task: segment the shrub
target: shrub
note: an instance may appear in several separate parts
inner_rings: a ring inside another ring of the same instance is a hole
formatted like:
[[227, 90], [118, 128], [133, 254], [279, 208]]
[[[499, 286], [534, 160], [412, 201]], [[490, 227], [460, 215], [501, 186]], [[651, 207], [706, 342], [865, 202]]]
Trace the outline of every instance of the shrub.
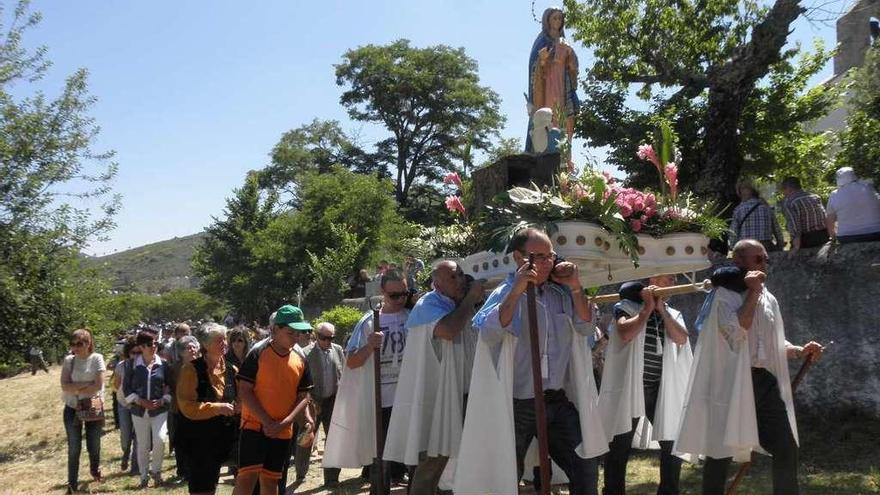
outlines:
[[312, 325], [315, 326], [319, 323], [324, 321], [332, 323], [336, 328], [336, 342], [342, 345], [347, 341], [357, 323], [363, 315], [361, 311], [352, 307], [339, 305], [321, 313], [317, 318], [313, 320]]

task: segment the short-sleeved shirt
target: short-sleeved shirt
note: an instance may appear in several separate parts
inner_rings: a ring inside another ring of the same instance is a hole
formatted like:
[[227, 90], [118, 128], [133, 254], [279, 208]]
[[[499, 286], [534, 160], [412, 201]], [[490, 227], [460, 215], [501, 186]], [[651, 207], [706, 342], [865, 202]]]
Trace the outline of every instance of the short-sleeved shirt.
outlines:
[[830, 194], [827, 211], [836, 215], [838, 227], [837, 236], [862, 235], [880, 232], [880, 197], [874, 187], [869, 184], [857, 181], [842, 186]]
[[[383, 408], [392, 407], [403, 358], [408, 332], [405, 326], [409, 313], [406, 309], [396, 313], [380, 313], [380, 331], [384, 334], [380, 358], [380, 369], [382, 404]], [[351, 353], [356, 351], [367, 344], [367, 337], [372, 331], [372, 313], [368, 313], [355, 329], [347, 344], [346, 353]]]
[[[276, 421], [281, 421], [294, 409], [298, 393], [312, 388], [312, 380], [306, 362], [294, 351], [283, 355], [278, 353], [270, 344], [271, 339], [265, 339], [254, 346], [246, 355], [236, 379], [253, 384], [255, 397], [267, 414]], [[261, 432], [262, 426], [258, 416], [243, 402], [241, 417], [241, 428]], [[279, 436], [284, 440], [292, 437], [293, 426], [291, 423]]]
[[[86, 382], [95, 380], [98, 376], [106, 370], [104, 359], [102, 355], [98, 353], [93, 353], [84, 359], [79, 358], [74, 355], [70, 355], [66, 356], [63, 364], [64, 369], [71, 369], [71, 381], [76, 382]], [[103, 395], [103, 385], [101, 390], [90, 396], [64, 392], [63, 397], [64, 401], [67, 406], [75, 408], [77, 407], [78, 400], [90, 398], [93, 396]]]
[[734, 209], [731, 227], [736, 241], [747, 239], [762, 241], [782, 240], [782, 235], [775, 217], [773, 208], [756, 198], [752, 198], [741, 203]]
[[783, 212], [785, 216], [787, 228], [792, 238], [798, 237], [802, 234], [816, 231], [820, 231], [826, 228], [825, 222], [826, 218], [825, 211], [820, 199], [817, 195], [807, 193], [803, 191], [798, 191], [792, 195], [783, 202]]

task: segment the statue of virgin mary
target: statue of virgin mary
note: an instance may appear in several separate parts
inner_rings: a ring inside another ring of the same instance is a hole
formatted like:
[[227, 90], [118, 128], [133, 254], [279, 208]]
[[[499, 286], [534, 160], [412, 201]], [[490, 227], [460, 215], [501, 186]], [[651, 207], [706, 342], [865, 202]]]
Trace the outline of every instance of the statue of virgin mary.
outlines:
[[[532, 118], [536, 109], [549, 108], [554, 113], [553, 124], [557, 127], [565, 129], [565, 134], [570, 144], [574, 126], [574, 117], [580, 109], [580, 103], [576, 93], [578, 66], [578, 60], [574, 50], [564, 39], [564, 27], [565, 17], [561, 8], [551, 7], [545, 10], [542, 16], [542, 30], [537, 37], [531, 50], [529, 62], [529, 85], [527, 98], [530, 123], [528, 127], [532, 128]], [[533, 152], [530, 134], [526, 140], [526, 152]]]

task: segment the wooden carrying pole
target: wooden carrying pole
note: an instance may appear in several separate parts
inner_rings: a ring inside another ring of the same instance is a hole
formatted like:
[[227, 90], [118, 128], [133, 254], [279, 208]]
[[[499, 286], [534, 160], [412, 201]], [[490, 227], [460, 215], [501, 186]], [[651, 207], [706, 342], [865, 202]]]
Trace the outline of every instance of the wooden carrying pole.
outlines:
[[[373, 461], [374, 465], [371, 474], [371, 480], [370, 495], [388, 495], [390, 487], [385, 483], [384, 468], [382, 458], [385, 438], [382, 417], [381, 386], [380, 349], [374, 349], [373, 353], [374, 369], [375, 424], [376, 440], [376, 455]], [[380, 311], [382, 304], [381, 302], [374, 306], [371, 301], [371, 306], [373, 313], [373, 332], [378, 332], [381, 330], [380, 321]]]
[[[543, 377], [539, 345], [536, 300], [536, 291], [534, 283], [529, 283], [527, 287], [527, 301], [529, 325], [529, 334], [531, 353], [531, 365], [533, 380], [533, 386], [536, 426], [539, 454], [540, 478], [541, 482], [540, 495], [550, 495], [550, 464], [546, 412], [543, 390]], [[529, 269], [534, 266], [534, 254], [530, 253], [529, 258]]]
[[[749, 470], [756, 457], [756, 454], [753, 450], [750, 461], [741, 464], [733, 480], [724, 495], [735, 495], [737, 488], [742, 481]], [[793, 395], [814, 361], [811, 356], [805, 359], [795, 377], [792, 381], [791, 387]]]
[[[695, 284], [686, 284], [655, 289], [654, 294], [660, 297], [668, 297], [702, 291], [710, 290], [713, 286], [709, 280], [705, 280]], [[620, 296], [616, 293], [597, 296], [590, 298], [590, 302], [597, 304], [612, 304], [620, 301]]]

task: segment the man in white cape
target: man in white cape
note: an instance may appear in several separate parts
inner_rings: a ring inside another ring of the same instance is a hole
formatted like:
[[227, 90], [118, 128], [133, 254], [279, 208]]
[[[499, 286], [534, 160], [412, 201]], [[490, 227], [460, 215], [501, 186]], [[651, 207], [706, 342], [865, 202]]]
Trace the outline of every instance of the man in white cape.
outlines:
[[[515, 234], [508, 249], [519, 269], [495, 289], [472, 321], [479, 334], [468, 406], [455, 475], [454, 492], [462, 495], [515, 494], [524, 469], [526, 451], [536, 434], [536, 426], [528, 328], [528, 312], [525, 293], [528, 283], [535, 283], [541, 371], [546, 407], [550, 457], [569, 479], [571, 495], [597, 494], [598, 472], [598, 457], [607, 451], [607, 440], [597, 412], [597, 396], [586, 335], [594, 333], [592, 310], [581, 288], [576, 265], [566, 262], [558, 263], [550, 240], [544, 232], [534, 229], [523, 229]], [[534, 265], [529, 267], [528, 256], [533, 255]]]
[[[366, 313], [357, 324], [346, 346], [346, 364], [338, 387], [337, 398], [327, 436], [322, 464], [323, 468], [358, 468], [371, 465], [382, 454], [376, 452], [375, 393], [374, 361], [378, 356], [380, 363], [381, 395], [383, 430], [387, 433], [407, 340], [405, 324], [409, 314], [404, 305], [409, 295], [405, 278], [397, 270], [390, 270], [382, 275], [380, 285], [383, 296], [383, 304], [380, 313], [380, 331], [373, 329], [373, 311]], [[407, 467], [399, 463], [384, 463], [385, 484], [404, 482]]]
[[674, 282], [674, 275], [661, 275], [649, 279], [649, 288], [638, 282], [628, 282], [622, 285], [620, 291], [621, 301], [615, 305], [608, 345], [605, 352], [605, 362], [599, 398], [599, 407], [605, 430], [609, 437], [610, 450], [604, 461], [604, 495], [624, 495], [627, 464], [632, 446], [645, 449], [657, 444], [661, 451], [659, 495], [678, 495], [682, 459], [673, 454], [673, 445], [678, 433], [689, 373], [693, 358], [685, 323], [681, 314], [652, 292], [655, 288], [672, 286]]
[[453, 261], [440, 261], [432, 271], [433, 290], [420, 298], [407, 319], [408, 341], [404, 355], [383, 457], [386, 461], [394, 461], [416, 467], [410, 483], [410, 494], [434, 494], [450, 458], [457, 455], [464, 417], [465, 398], [470, 381], [476, 338], [470, 324], [475, 305], [483, 299], [483, 288], [479, 281], [474, 281], [469, 286], [463, 270]]
[[777, 301], [764, 285], [769, 259], [764, 246], [755, 240], [741, 240], [733, 248], [733, 260], [742, 275], [733, 283], [714, 289], [701, 312], [697, 325], [702, 323], [689, 382], [686, 403], [675, 451], [705, 457], [702, 489], [703, 495], [723, 495], [730, 461], [747, 462], [753, 450], [772, 455], [773, 494], [798, 494], [798, 435], [787, 361], [803, 356], [816, 360], [823, 350], [819, 344], [810, 342], [802, 347], [792, 345], [785, 339], [783, 321]]

